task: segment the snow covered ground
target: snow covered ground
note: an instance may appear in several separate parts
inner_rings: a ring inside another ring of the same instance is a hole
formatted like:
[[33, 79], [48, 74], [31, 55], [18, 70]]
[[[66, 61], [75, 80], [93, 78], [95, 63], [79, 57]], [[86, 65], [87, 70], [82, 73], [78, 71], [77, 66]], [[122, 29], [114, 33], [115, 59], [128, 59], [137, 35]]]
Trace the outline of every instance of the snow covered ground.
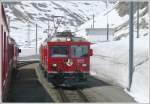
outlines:
[[[35, 55], [36, 53], [35, 48], [23, 48], [21, 54], [20, 52], [19, 57], [26, 57], [31, 55]], [[39, 53], [39, 52], [38, 51], [38, 53]]]

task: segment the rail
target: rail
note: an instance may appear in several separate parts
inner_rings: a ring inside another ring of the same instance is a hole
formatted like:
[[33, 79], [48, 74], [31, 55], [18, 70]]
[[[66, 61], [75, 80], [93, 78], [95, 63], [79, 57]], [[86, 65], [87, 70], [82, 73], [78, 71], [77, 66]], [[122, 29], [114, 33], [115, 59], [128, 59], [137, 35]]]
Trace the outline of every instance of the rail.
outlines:
[[67, 90], [69, 89], [65, 90], [67, 89], [58, 88], [58, 92], [62, 100], [62, 102], [89, 102], [88, 98], [86, 96], [82, 91], [83, 90], [78, 89], [72, 90]]

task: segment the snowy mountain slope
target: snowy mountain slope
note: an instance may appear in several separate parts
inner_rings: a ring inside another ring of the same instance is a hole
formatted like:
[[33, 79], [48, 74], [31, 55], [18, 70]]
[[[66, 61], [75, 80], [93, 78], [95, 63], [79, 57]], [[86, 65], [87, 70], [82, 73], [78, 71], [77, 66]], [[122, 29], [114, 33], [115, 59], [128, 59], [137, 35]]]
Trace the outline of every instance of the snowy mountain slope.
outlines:
[[[120, 17], [118, 13], [115, 8], [119, 5], [117, 4], [114, 5], [114, 6], [107, 8], [109, 9], [102, 12], [102, 13], [96, 16], [94, 22], [95, 20], [94, 27], [97, 28], [106, 28], [107, 26], [107, 13], [108, 15], [108, 20], [109, 28], [114, 28], [122, 24], [126, 21], [128, 20], [128, 16]], [[81, 35], [85, 36], [86, 34], [85, 29], [87, 28], [91, 28], [92, 23], [93, 25], [93, 20], [90, 20], [88, 21], [82, 25], [78, 28], [78, 32], [76, 32], [80, 35]]]
[[[109, 8], [108, 11], [109, 11], [108, 14], [108, 20], [109, 28], [114, 28], [115, 30], [114, 36], [114, 40], [118, 40], [122, 38], [122, 37], [126, 37], [128, 35], [128, 31], [129, 27], [128, 26], [129, 20], [129, 16], [128, 14], [121, 17], [116, 8], [118, 7], [118, 4], [115, 4], [115, 5]], [[140, 24], [140, 28], [141, 28], [139, 32], [140, 32], [140, 35], [145, 35], [144, 31], [148, 29], [148, 13], [147, 15], [148, 10], [148, 6], [146, 6], [139, 10], [140, 16], [140, 21], [139, 19]], [[94, 22], [95, 26], [93, 27], [98, 28], [107, 28], [107, 10], [106, 10], [103, 12], [95, 18], [95, 24]], [[91, 28], [92, 23], [93, 25], [93, 20], [89, 20], [78, 28], [77, 34], [84, 36], [86, 35], [86, 33], [85, 29], [87, 28]], [[134, 18], [134, 31], [136, 31], [136, 13], [135, 11]]]
[[27, 44], [27, 35], [29, 30], [28, 25], [28, 24], [32, 25], [30, 27], [30, 36], [31, 40], [35, 39], [35, 23], [38, 23], [39, 29], [38, 34], [39, 32], [39, 40], [43, 39], [48, 36], [47, 35], [48, 21], [49, 18], [50, 22], [50, 28], [53, 29], [53, 20], [52, 16], [56, 15], [57, 16], [63, 16], [63, 17], [59, 30], [70, 29], [74, 31], [76, 28], [77, 27], [84, 23], [88, 20], [91, 19], [93, 14], [95, 15], [99, 14], [107, 8], [105, 8], [106, 4], [102, 1], [35, 1], [37, 2], [29, 1], [26, 1], [22, 2], [6, 2], [5, 5], [5, 9], [6, 13], [10, 18], [10, 25], [11, 29], [10, 31], [10, 35], [15, 38], [15, 39], [18, 43], [20, 45], [24, 47], [24, 44]]

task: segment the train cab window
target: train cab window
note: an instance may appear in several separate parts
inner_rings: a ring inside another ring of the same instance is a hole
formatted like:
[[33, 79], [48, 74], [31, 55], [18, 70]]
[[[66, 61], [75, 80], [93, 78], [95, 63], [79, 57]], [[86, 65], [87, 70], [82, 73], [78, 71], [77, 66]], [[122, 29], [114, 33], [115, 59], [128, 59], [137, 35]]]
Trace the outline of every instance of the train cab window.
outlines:
[[52, 46], [51, 48], [50, 46], [51, 53], [51, 57], [67, 57], [68, 55], [68, 50], [67, 46]]
[[88, 55], [88, 46], [71, 46], [71, 56], [74, 57], [78, 57], [76, 58], [83, 57], [87, 57]]

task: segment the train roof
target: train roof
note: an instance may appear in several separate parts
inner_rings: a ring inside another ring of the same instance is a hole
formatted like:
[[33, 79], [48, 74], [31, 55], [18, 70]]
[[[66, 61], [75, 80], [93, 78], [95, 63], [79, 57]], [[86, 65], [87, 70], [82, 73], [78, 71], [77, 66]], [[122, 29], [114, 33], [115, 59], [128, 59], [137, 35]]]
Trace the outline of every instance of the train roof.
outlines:
[[45, 42], [65, 42], [69, 41], [74, 42], [88, 42], [85, 38], [81, 37], [78, 37], [74, 35], [70, 32], [57, 32], [55, 35], [46, 39]]
[[87, 42], [84, 38], [80, 37], [51, 37], [53, 38], [49, 38], [45, 41], [50, 42], [64, 42], [68, 41], [77, 42]]

